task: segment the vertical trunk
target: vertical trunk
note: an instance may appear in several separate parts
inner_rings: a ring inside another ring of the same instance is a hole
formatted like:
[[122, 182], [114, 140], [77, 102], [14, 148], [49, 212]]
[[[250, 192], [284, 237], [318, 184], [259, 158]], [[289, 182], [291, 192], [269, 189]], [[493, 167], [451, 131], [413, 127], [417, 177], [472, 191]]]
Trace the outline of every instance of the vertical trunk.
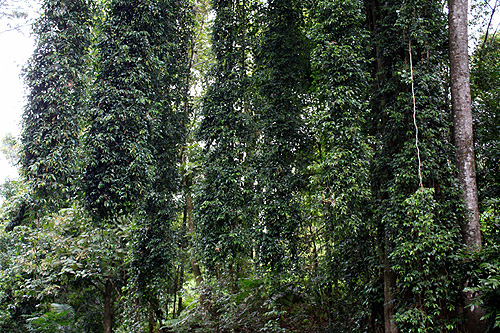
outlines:
[[383, 253], [384, 269], [384, 319], [385, 333], [397, 333], [398, 331], [396, 326], [393, 320], [394, 308], [394, 297], [393, 293], [396, 286], [396, 277], [394, 271], [391, 269], [387, 249], [388, 245], [386, 240]]
[[111, 280], [107, 279], [105, 285], [105, 289], [103, 294], [104, 302], [104, 333], [112, 333], [112, 294], [113, 292]]
[[178, 302], [177, 313], [176, 317], [178, 318], [180, 315], [183, 309], [182, 300], [182, 290], [184, 282], [184, 272], [185, 258], [184, 253], [181, 253], [181, 259], [179, 275], [179, 283], [178, 290], [174, 291], [177, 293], [179, 289], [181, 291], [178, 296]]
[[[189, 193], [186, 197], [186, 212], [189, 229], [189, 232], [192, 233], [194, 232], [194, 225], [192, 217], [193, 207], [192, 199], [190, 194]], [[203, 280], [200, 268], [197, 262], [193, 259], [191, 259], [191, 264], [197, 285], [199, 285]]]
[[[462, 191], [462, 197], [466, 210], [465, 222], [462, 229], [464, 245], [471, 251], [478, 251], [482, 248], [479, 215], [473, 140], [473, 124], [471, 103], [470, 78], [468, 51], [467, 13], [468, 9], [468, 0], [449, 0], [449, 29], [450, 51], [450, 74], [454, 133], [454, 137], [456, 149], [456, 159], [459, 181]], [[478, 307], [472, 311], [467, 306], [464, 310], [466, 319], [466, 331], [471, 332], [482, 332], [486, 330], [485, 323], [481, 321], [482, 311]], [[471, 302], [473, 296], [469, 293], [465, 294], [465, 306]]]
[[[389, 333], [397, 333], [398, 331], [393, 319], [394, 311], [394, 291], [396, 287], [396, 275], [391, 267], [389, 259], [389, 240], [386, 234], [386, 227], [383, 222], [378, 225], [377, 239], [379, 258], [382, 268], [384, 292], [384, 303], [379, 305], [374, 303], [372, 317], [372, 328], [375, 328], [375, 319], [383, 310], [384, 328], [384, 332]], [[372, 34], [372, 40], [374, 41], [373, 50], [375, 59], [374, 66], [374, 76], [377, 84], [376, 89], [382, 91], [385, 83], [389, 78], [386, 68], [387, 64], [384, 63], [383, 54], [383, 46], [377, 40], [380, 33], [379, 20], [383, 21], [384, 15], [381, 11], [382, 3], [378, 0], [366, 1], [367, 17], [367, 24]], [[377, 131], [381, 133], [386, 130], [387, 116], [385, 112], [387, 95], [384, 91], [377, 101], [381, 120], [381, 124], [374, 128], [374, 135]], [[386, 194], [382, 192], [382, 200], [389, 200]], [[392, 145], [388, 141], [385, 145]], [[375, 176], [380, 178], [380, 175]]]
[[450, 73], [455, 146], [459, 181], [463, 192], [463, 198], [467, 211], [466, 222], [463, 229], [464, 242], [469, 249], [475, 251], [481, 249], [481, 240], [475, 167], [473, 139], [470, 82], [470, 75], [468, 61], [467, 6], [468, 0], [450, 0], [449, 4], [450, 54]]
[[183, 300], [181, 295], [179, 295], [178, 304], [177, 318], [180, 317], [181, 313], [182, 312], [184, 308], [183, 307], [183, 303], [182, 305]]
[[149, 325], [149, 333], [154, 333], [155, 323], [155, 321], [152, 307], [151, 304], [148, 311], [149, 313], [149, 319], [148, 317]]
[[177, 296], [178, 284], [178, 277], [179, 275], [177, 269], [175, 272], [175, 276], [173, 288], [173, 296], [174, 296], [173, 300], [172, 319], [175, 319], [176, 315]]

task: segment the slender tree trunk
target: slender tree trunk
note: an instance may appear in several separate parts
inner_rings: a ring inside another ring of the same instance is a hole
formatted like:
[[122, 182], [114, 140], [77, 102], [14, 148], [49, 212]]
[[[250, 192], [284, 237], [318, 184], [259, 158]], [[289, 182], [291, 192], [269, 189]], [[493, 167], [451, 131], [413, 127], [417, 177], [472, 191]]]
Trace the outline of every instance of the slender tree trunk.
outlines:
[[[389, 258], [389, 242], [385, 230], [385, 226], [382, 222], [378, 228], [378, 240], [379, 256], [383, 269], [384, 303], [383, 301], [384, 333], [397, 333], [398, 329], [393, 319], [394, 311], [394, 293], [396, 286], [396, 273], [392, 270]], [[367, 19], [368, 25], [373, 35], [373, 40], [377, 39], [379, 21], [382, 15], [381, 10], [382, 5], [379, 0], [367, 1]], [[387, 73], [384, 69], [385, 66], [382, 53], [382, 49], [378, 42], [374, 46], [377, 89], [381, 89], [387, 79]], [[386, 97], [384, 93], [379, 101], [380, 105], [380, 110], [384, 110], [386, 105]], [[376, 130], [380, 131], [385, 131], [384, 124], [383, 127]], [[388, 200], [387, 196], [382, 199]], [[384, 114], [383, 119], [387, 118]], [[387, 123], [384, 119], [383, 124]]]
[[104, 302], [104, 333], [112, 333], [112, 299], [113, 287], [111, 281], [107, 278], [105, 285], [105, 289], [103, 294]]
[[481, 248], [481, 241], [475, 164], [474, 158], [473, 127], [470, 86], [470, 77], [468, 53], [467, 14], [468, 0], [449, 0], [450, 57], [450, 70], [452, 105], [454, 128], [454, 136], [456, 148], [456, 158], [459, 181], [463, 191], [463, 198], [467, 211], [466, 222], [463, 229], [464, 242], [470, 250], [476, 251]]
[[394, 297], [393, 293], [396, 286], [396, 276], [390, 265], [387, 249], [388, 245], [386, 240], [383, 253], [384, 269], [384, 319], [385, 333], [397, 333], [398, 331], [393, 319], [394, 309]]
[[[187, 219], [190, 233], [193, 233], [195, 228], [194, 229], [193, 217], [192, 219], [193, 206], [192, 199], [190, 194], [189, 193], [186, 197], [186, 207]], [[192, 259], [191, 260], [191, 264], [196, 282], [198, 286], [203, 280], [201, 273], [201, 271], [198, 263], [194, 260], [192, 255], [191, 254]]]
[[[468, 53], [468, 25], [467, 20], [468, 0], [449, 0], [449, 29], [450, 51], [450, 73], [454, 135], [456, 150], [456, 160], [458, 172], [458, 177], [466, 210], [465, 222], [462, 229], [464, 243], [469, 250], [474, 251], [480, 250], [482, 246], [481, 239], [475, 164], [474, 155], [473, 126], [470, 85], [470, 75]], [[466, 328], [469, 333], [486, 331], [485, 323], [480, 320], [482, 313], [481, 309], [477, 308], [473, 311], [465, 307]], [[465, 306], [471, 302], [472, 294], [468, 293], [465, 296]]]
[[148, 319], [149, 325], [148, 323], [149, 329], [148, 333], [154, 333], [155, 324], [155, 320], [152, 307], [150, 304], [148, 311], [149, 313]]
[[[179, 292], [178, 299], [178, 304], [177, 309], [176, 318], [180, 317], [181, 313], [183, 310], [183, 305], [182, 292], [184, 281], [184, 275], [185, 255], [183, 251], [182, 251], [180, 255], [181, 257], [180, 259], [179, 280], [178, 288], [175, 290], [175, 294]], [[183, 229], [185, 229], [185, 225], [184, 224]], [[182, 232], [185, 234], [185, 231]]]

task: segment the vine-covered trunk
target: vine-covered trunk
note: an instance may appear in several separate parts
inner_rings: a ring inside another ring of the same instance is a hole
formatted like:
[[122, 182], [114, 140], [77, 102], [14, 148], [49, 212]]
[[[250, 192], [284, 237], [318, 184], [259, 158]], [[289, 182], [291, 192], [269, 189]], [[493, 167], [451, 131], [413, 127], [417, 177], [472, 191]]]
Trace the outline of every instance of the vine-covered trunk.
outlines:
[[79, 172], [77, 152], [79, 148], [82, 117], [82, 111], [85, 106], [85, 100], [87, 55], [91, 39], [90, 26], [91, 15], [89, 5], [86, 1], [44, 0], [41, 4], [41, 15], [34, 26], [33, 34], [36, 41], [36, 47], [24, 73], [25, 83], [30, 92], [27, 96], [27, 103], [23, 115], [23, 128], [21, 136], [22, 145], [19, 166], [30, 185], [30, 195], [39, 206], [36, 210], [38, 214], [50, 211], [54, 212], [68, 205], [68, 201], [74, 194], [74, 180]]
[[398, 332], [397, 328], [393, 319], [394, 311], [394, 305], [395, 299], [393, 293], [396, 287], [396, 277], [395, 273], [392, 269], [390, 263], [387, 249], [388, 245], [386, 241], [386, 245], [384, 249], [384, 308], [384, 319], [385, 333], [396, 333]]
[[[389, 259], [391, 243], [385, 231], [386, 227], [381, 224], [379, 232], [378, 241], [381, 254], [380, 262], [383, 268], [383, 290], [384, 298], [383, 309], [384, 329], [385, 333], [394, 333], [398, 332], [397, 327], [393, 319], [395, 309], [394, 302], [395, 301], [394, 292], [396, 289], [396, 275], [391, 266], [390, 257]], [[375, 60], [374, 64], [377, 89], [381, 89], [386, 81], [390, 79], [389, 71], [386, 70], [387, 65], [387, 59], [383, 59], [383, 45], [379, 41], [378, 30], [382, 25], [379, 21], [383, 22], [384, 18], [381, 12], [381, 6], [380, 1], [375, 1], [367, 3], [367, 17], [372, 35], [372, 39], [374, 44], [373, 51], [375, 55]], [[380, 128], [376, 129], [380, 134], [392, 130], [385, 127], [388, 121], [388, 116], [386, 113], [386, 101], [392, 97], [387, 95], [387, 91], [381, 94], [379, 102], [381, 123]], [[384, 193], [384, 188], [378, 188], [374, 191]], [[381, 200], [388, 200], [387, 195], [383, 193]], [[386, 143], [388, 147], [392, 150], [393, 142]], [[381, 178], [388, 175], [381, 176], [379, 173], [375, 178]]]

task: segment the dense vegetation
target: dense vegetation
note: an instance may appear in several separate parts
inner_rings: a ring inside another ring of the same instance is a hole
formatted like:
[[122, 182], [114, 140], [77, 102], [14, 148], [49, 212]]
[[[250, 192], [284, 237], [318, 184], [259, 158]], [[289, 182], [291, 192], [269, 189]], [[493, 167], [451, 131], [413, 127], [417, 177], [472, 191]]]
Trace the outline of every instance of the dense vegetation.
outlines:
[[136, 1], [44, 0], [34, 31], [37, 47], [24, 72], [28, 93], [20, 145], [12, 137], [4, 140], [4, 150], [19, 161], [21, 178], [1, 186], [3, 223], [0, 233], [0, 332], [486, 332], [500, 329], [500, 173], [499, 164], [500, 36], [491, 32], [482, 36], [471, 58], [472, 107], [474, 112], [478, 191], [482, 238], [472, 244], [468, 227], [472, 214], [464, 199], [459, 164], [455, 102], [451, 98], [447, 8], [442, 1], [282, 0], [142, 0]]

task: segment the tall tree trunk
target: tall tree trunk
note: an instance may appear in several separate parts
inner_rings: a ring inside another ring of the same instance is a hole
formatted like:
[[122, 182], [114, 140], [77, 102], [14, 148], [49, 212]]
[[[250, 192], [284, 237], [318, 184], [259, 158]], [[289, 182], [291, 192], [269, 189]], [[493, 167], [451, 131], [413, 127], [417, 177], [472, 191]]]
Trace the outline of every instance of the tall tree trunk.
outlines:
[[[396, 273], [392, 270], [389, 258], [389, 249], [390, 245], [386, 233], [386, 226], [382, 222], [378, 227], [378, 247], [380, 262], [383, 268], [383, 276], [384, 298], [383, 305], [384, 333], [398, 333], [397, 327], [393, 319], [394, 311], [394, 293], [396, 286]], [[379, 21], [382, 17], [380, 1], [377, 0], [373, 1], [366, 1], [367, 11], [367, 23], [369, 28], [372, 33], [372, 40], [377, 40], [379, 32]], [[384, 63], [382, 47], [379, 43], [374, 42], [375, 68], [375, 76], [378, 90], [383, 90], [383, 86], [389, 78]], [[384, 92], [378, 101], [380, 109], [382, 113], [383, 125], [375, 130], [381, 132], [386, 131], [385, 125], [387, 121], [385, 113], [387, 95]], [[382, 200], [389, 200], [386, 194], [382, 194]], [[376, 315], [378, 309], [375, 305], [373, 315]]]
[[103, 293], [104, 303], [104, 333], [112, 333], [112, 299], [113, 287], [111, 281], [107, 278], [105, 285], [105, 289]]
[[450, 42], [450, 66], [452, 105], [454, 128], [454, 136], [456, 148], [456, 158], [459, 180], [463, 193], [463, 198], [467, 211], [466, 222], [463, 230], [464, 242], [470, 250], [476, 251], [481, 248], [481, 240], [475, 165], [474, 156], [472, 115], [470, 85], [470, 77], [468, 53], [467, 14], [468, 0], [450, 0], [449, 16]]
[[388, 246], [388, 242], [386, 238], [383, 254], [384, 268], [384, 321], [385, 333], [396, 333], [398, 332], [397, 328], [393, 319], [394, 309], [394, 291], [396, 287], [396, 276], [394, 272], [391, 267], [389, 260], [389, 255], [387, 250]]
[[[482, 245], [481, 239], [475, 164], [474, 155], [473, 126], [470, 85], [470, 75], [468, 53], [468, 41], [467, 22], [468, 0], [449, 0], [449, 29], [450, 51], [450, 73], [454, 135], [459, 182], [462, 190], [462, 196], [466, 210], [465, 222], [462, 229], [464, 243], [469, 250], [474, 251], [480, 250]], [[468, 332], [485, 332], [484, 323], [480, 320], [482, 312], [478, 307], [473, 311], [466, 307], [465, 316], [467, 321], [466, 328]], [[466, 305], [471, 302], [472, 294], [468, 293], [464, 296]]]
[[150, 333], [154, 333], [155, 329], [155, 324], [156, 322], [154, 316], [153, 310], [151, 305], [150, 304], [148, 311], [149, 314], [148, 319], [148, 328], [149, 328], [148, 332]]
[[[189, 193], [186, 197], [186, 213], [189, 230], [190, 234], [194, 233], [195, 229], [192, 216], [193, 210], [193, 206], [192, 199], [190, 194]], [[200, 284], [203, 280], [201, 273], [200, 267], [199, 265], [194, 259], [192, 251], [191, 252], [191, 264], [196, 282], [197, 285], [201, 285]]]

